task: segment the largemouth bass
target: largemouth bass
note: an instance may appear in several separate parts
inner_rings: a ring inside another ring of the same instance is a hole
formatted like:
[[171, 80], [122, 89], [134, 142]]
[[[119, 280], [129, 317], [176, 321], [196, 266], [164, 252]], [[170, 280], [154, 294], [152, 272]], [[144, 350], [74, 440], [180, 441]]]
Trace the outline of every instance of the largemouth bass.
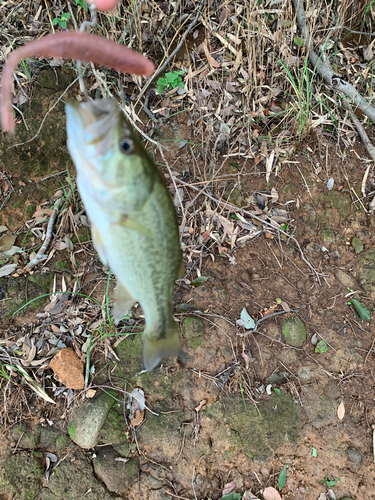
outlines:
[[143, 359], [146, 370], [151, 371], [165, 356], [177, 356], [180, 351], [179, 328], [173, 317], [173, 288], [175, 281], [183, 271], [183, 262], [180, 247], [177, 220], [171, 197], [157, 168], [123, 115], [114, 98], [83, 103], [71, 102], [66, 105], [68, 148], [77, 170], [77, 185], [91, 223], [93, 243], [103, 263], [110, 266], [117, 278], [117, 284], [113, 314], [116, 323], [128, 312], [135, 302], [139, 302], [144, 312], [146, 323], [143, 335]]

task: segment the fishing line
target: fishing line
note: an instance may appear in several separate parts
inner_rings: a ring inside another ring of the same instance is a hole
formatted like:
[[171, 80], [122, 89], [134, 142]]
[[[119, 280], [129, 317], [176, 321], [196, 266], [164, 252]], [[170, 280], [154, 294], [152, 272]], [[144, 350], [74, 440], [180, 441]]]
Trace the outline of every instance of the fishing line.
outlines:
[[[87, 27], [95, 27], [97, 23], [97, 12], [95, 4], [91, 3], [89, 8], [91, 16], [91, 21], [84, 21], [81, 25], [79, 31], [84, 32]], [[82, 63], [80, 60], [76, 60], [76, 65], [78, 76], [80, 88], [81, 91], [84, 95], [87, 101], [91, 100], [90, 99], [84, 81], [83, 76], [84, 72], [82, 68]]]

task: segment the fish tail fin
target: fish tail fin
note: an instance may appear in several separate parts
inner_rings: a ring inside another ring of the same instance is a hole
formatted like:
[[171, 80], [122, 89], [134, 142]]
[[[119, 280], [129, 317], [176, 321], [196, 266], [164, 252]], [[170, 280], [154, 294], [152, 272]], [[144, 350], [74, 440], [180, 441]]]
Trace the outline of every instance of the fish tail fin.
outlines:
[[178, 323], [174, 322], [171, 325], [167, 330], [165, 336], [161, 338], [156, 336], [156, 334], [150, 329], [146, 329], [143, 336], [143, 360], [145, 368], [148, 372], [154, 369], [163, 358], [170, 356], [178, 356], [180, 352], [181, 347]]

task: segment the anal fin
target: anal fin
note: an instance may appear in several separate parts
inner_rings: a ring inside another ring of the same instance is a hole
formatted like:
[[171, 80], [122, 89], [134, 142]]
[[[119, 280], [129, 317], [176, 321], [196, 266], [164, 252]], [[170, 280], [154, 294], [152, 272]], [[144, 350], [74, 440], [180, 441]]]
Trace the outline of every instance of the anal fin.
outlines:
[[136, 300], [129, 292], [126, 288], [121, 282], [117, 281], [117, 284], [115, 294], [115, 300], [113, 312], [115, 323], [117, 325], [122, 317], [128, 313], [136, 301]]

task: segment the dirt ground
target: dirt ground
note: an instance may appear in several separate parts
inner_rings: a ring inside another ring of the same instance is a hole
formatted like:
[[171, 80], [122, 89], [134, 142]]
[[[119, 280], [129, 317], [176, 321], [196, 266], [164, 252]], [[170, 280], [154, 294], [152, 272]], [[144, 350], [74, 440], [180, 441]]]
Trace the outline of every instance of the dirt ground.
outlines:
[[[175, 285], [175, 317], [181, 324], [182, 352], [178, 360], [167, 360], [151, 373], [144, 373], [141, 358], [141, 335], [129, 335], [143, 325], [141, 308], [136, 308], [132, 317], [116, 331], [107, 316], [116, 282], [97, 257], [74, 179], [75, 171], [66, 149], [64, 98], [50, 113], [37, 137], [26, 144], [38, 131], [42, 113], [74, 79], [71, 70], [40, 70], [31, 103], [22, 107], [28, 130], [19, 122], [15, 138], [0, 136], [1, 200], [0, 225], [4, 234], [16, 236], [12, 246], [20, 248], [1, 262], [1, 266], [15, 264], [10, 274], [0, 277], [2, 428], [0, 450], [0, 500], [42, 500], [127, 498], [131, 500], [219, 499], [232, 490], [246, 499], [261, 498], [264, 488], [274, 487], [284, 500], [375, 499], [373, 428], [375, 421], [374, 376], [375, 218], [365, 212], [361, 187], [367, 164], [367, 152], [358, 141], [347, 142], [318, 126], [268, 173], [265, 158], [229, 155], [224, 143], [219, 146], [212, 137], [197, 137], [197, 116], [187, 110], [157, 124], [152, 136], [168, 146], [165, 155], [183, 195], [182, 208], [177, 205], [187, 275]], [[96, 401], [113, 388], [116, 400], [110, 404], [95, 447], [86, 449], [73, 442], [70, 427], [76, 411], [91, 398]], [[86, 391], [68, 389], [54, 378], [49, 363], [56, 351], [71, 346], [87, 370]], [[63, 200], [46, 261], [29, 273], [21, 271], [41, 244], [51, 212], [47, 212], [60, 196]], [[132, 423], [123, 397], [136, 388], [144, 390], [147, 408]], [[151, 148], [173, 197], [176, 189], [157, 148]], [[255, 332], [238, 324], [244, 309], [258, 324]], [[16, 371], [10, 376], [5, 365], [20, 360], [32, 382]], [[369, 311], [370, 319], [361, 319], [353, 303], [353, 298]], [[286, 332], [292, 322], [299, 324], [292, 340]], [[279, 477], [286, 466], [286, 482], [280, 489]], [[47, 402], [34, 383], [56, 402]], [[73, 85], [66, 97], [79, 92]], [[200, 194], [190, 186], [206, 189]], [[264, 218], [268, 225], [250, 216]]]

